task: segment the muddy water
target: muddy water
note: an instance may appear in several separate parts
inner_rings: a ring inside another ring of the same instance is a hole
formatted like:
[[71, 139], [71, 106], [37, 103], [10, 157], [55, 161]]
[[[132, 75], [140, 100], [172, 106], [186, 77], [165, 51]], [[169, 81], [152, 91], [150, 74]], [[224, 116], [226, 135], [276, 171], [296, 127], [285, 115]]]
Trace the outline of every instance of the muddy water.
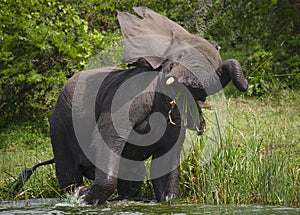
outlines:
[[79, 214], [77, 215], [86, 214], [104, 214], [125, 215], [131, 214], [135, 215], [168, 214], [180, 215], [189, 214], [241, 214], [277, 215], [287, 214], [291, 215], [295, 214], [300, 215], [300, 208], [296, 208], [272, 206], [250, 205], [224, 205], [220, 206], [208, 205], [195, 205], [175, 204], [171, 205], [154, 203], [154, 202], [147, 203], [127, 201], [113, 201], [101, 206], [88, 206], [80, 204], [77, 202], [63, 202], [57, 199], [33, 199], [26, 201], [5, 201], [0, 203], [0, 214]]

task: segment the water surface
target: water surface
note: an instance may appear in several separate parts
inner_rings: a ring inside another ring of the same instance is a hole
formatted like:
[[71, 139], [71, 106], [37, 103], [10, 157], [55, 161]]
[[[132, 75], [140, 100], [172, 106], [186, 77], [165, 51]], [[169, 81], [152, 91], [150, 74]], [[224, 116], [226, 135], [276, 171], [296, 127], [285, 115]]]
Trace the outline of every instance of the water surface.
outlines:
[[296, 208], [272, 206], [250, 205], [222, 205], [218, 206], [212, 205], [195, 205], [177, 204], [169, 205], [165, 204], [136, 202], [128, 201], [115, 201], [99, 206], [89, 206], [76, 203], [70, 203], [62, 202], [57, 199], [33, 199], [26, 201], [4, 201], [0, 203], [0, 214], [74, 214], [99, 214], [128, 215], [132, 214], [133, 215], [172, 214], [176, 215], [195, 214], [241, 214], [278, 215], [287, 214], [291, 215], [295, 214], [300, 215], [300, 208]]

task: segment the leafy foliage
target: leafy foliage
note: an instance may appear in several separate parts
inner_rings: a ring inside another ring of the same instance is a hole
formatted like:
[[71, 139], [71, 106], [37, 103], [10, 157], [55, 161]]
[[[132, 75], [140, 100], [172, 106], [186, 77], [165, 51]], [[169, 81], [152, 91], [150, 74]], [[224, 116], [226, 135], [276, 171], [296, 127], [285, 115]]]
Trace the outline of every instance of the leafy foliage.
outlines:
[[221, 45], [223, 58], [237, 58], [242, 64], [247, 77], [250, 81], [250, 95], [262, 95], [272, 89], [277, 88], [294, 88], [299, 86], [300, 74], [300, 59], [299, 55], [300, 39], [300, 17], [299, 13], [300, 5], [297, 0], [276, 0], [258, 1], [220, 0], [216, 1], [206, 0], [172, 0], [168, 1], [124, 0], [115, 1], [85, 0], [34, 0], [30, 1], [12, 0], [2, 0], [0, 5], [0, 110], [3, 114], [0, 119], [0, 127], [6, 126], [15, 117], [27, 118], [48, 116], [55, 101], [60, 88], [67, 79], [77, 72], [85, 68], [90, 59], [98, 52], [108, 47], [120, 38], [119, 28], [116, 17], [116, 10], [132, 12], [132, 6], [146, 6], [164, 15], [177, 22], [193, 33], [200, 35]]
[[52, 106], [58, 92], [63, 83], [76, 72], [83, 69], [90, 57], [94, 54], [96, 50], [100, 50], [114, 39], [112, 34], [108, 39], [105, 32], [100, 32], [92, 28], [85, 19], [80, 17], [82, 11], [78, 10], [68, 3], [61, 3], [55, 0], [47, 1], [33, 0], [35, 1], [1, 1], [0, 6], [1, 27], [0, 32], [0, 44], [1, 48], [0, 57], [0, 68], [1, 72], [0, 81], [1, 86], [0, 109], [5, 114], [0, 121], [0, 125], [5, 124], [6, 119], [15, 116], [30, 117], [38, 111], [38, 115], [43, 111], [48, 111]]
[[244, 69], [250, 81], [250, 90], [248, 93], [252, 95], [261, 95], [268, 92], [272, 88], [294, 88], [299, 86], [299, 77], [300, 73], [299, 60], [299, 47], [300, 17], [299, 13], [300, 5], [297, 0], [249, 1], [227, 0], [226, 1], [220, 0], [215, 3], [211, 12], [211, 16], [216, 15], [208, 32], [220, 45], [226, 49], [225, 52], [230, 49], [231, 56], [240, 60], [243, 64]]

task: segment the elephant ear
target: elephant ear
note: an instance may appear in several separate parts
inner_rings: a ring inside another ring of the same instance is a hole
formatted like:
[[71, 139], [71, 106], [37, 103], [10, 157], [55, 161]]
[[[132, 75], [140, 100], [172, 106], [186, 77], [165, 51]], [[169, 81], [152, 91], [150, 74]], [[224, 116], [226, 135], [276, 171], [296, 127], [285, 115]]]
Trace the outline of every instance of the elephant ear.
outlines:
[[128, 65], [133, 64], [139, 62], [147, 62], [153, 69], [157, 69], [165, 60], [167, 56], [168, 51], [172, 45], [174, 38], [179, 36], [183, 38], [191, 36], [186, 30], [176, 23], [161, 15], [145, 7], [134, 7], [133, 9], [137, 15], [139, 15], [141, 18], [136, 17], [129, 13], [121, 12], [118, 11], [118, 18], [121, 29], [122, 35], [124, 42], [125, 48], [123, 62]]

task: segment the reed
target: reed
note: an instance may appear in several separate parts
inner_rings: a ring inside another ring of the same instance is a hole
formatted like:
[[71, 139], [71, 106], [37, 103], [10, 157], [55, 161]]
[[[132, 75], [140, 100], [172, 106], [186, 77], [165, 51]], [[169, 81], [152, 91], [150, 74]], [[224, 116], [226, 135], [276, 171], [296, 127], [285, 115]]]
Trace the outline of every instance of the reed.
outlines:
[[0, 200], [26, 199], [31, 198], [35, 198], [52, 197], [57, 196], [58, 187], [55, 175], [55, 166], [53, 165], [44, 166], [37, 169], [33, 175], [18, 194], [12, 194], [15, 180], [25, 167], [30, 167], [42, 161], [49, 159], [53, 157], [52, 150], [48, 133], [48, 125], [47, 121], [41, 121], [39, 122], [27, 122], [13, 123], [8, 127], [0, 132], [0, 178]]
[[[209, 119], [207, 119], [208, 126], [203, 137], [189, 136], [193, 144], [189, 153], [182, 162], [181, 169], [181, 200], [190, 203], [217, 204], [267, 204], [276, 205], [299, 206], [300, 194], [300, 121], [299, 108], [300, 100], [298, 96], [299, 92], [285, 91], [274, 94], [259, 98], [226, 98], [227, 112], [225, 132], [217, 131], [223, 135], [216, 139], [217, 147], [204, 163], [203, 158], [208, 137], [206, 135], [209, 128]], [[30, 167], [37, 163], [53, 157], [48, 130], [49, 126], [46, 121], [38, 122], [23, 122], [11, 125], [0, 132], [0, 200], [4, 200], [57, 197], [59, 188], [55, 175], [55, 166], [51, 165], [40, 167], [16, 196], [11, 194], [13, 182], [20, 172], [26, 167]], [[143, 195], [153, 197], [153, 192], [150, 183], [146, 182], [143, 191]], [[207, 117], [211, 112], [206, 112]]]
[[300, 103], [295, 93], [289, 93], [285, 92], [280, 99], [273, 97], [269, 97], [258, 99], [254, 99], [232, 98], [227, 100], [227, 125], [222, 137], [218, 143], [218, 147], [210, 161], [204, 164], [200, 161], [205, 143], [205, 137], [201, 138], [194, 142], [193, 147], [193, 153], [183, 163], [181, 167], [182, 196], [186, 201], [210, 204], [270, 204], [280, 205], [299, 206], [300, 174], [300, 145], [299, 108], [298, 104]]

